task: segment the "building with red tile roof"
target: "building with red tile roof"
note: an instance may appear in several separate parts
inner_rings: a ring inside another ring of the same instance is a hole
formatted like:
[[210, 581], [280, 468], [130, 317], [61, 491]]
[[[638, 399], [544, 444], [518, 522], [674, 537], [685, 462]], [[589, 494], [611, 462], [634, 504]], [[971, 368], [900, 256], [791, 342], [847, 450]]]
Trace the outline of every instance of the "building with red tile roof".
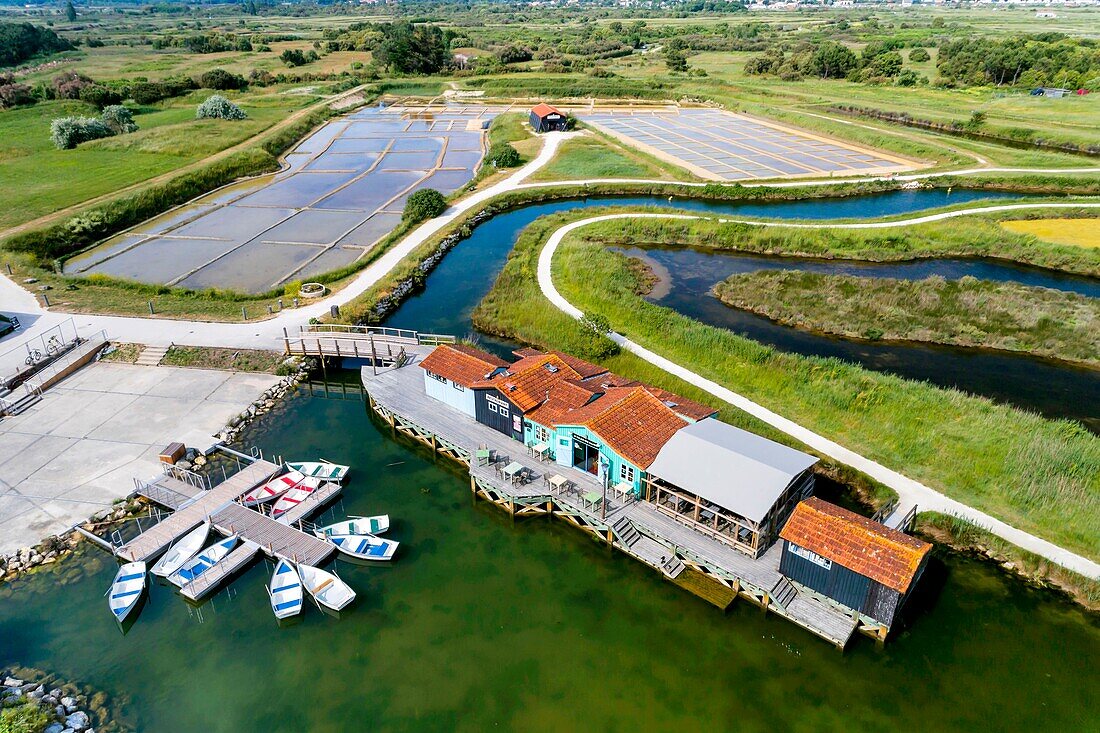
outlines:
[[568, 119], [567, 115], [551, 105], [544, 103], [536, 104], [531, 110], [530, 115], [530, 122], [532, 129], [536, 132], [546, 132], [554, 130], [563, 130], [567, 129]]

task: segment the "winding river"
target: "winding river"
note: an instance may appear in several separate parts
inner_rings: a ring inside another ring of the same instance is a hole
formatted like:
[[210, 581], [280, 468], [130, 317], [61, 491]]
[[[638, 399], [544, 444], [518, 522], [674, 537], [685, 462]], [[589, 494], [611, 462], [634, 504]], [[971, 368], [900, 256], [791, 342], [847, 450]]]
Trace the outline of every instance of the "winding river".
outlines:
[[[1048, 359], [988, 350], [932, 345], [871, 342], [826, 336], [776, 324], [763, 317], [727, 307], [708, 293], [712, 285], [734, 272], [783, 265], [878, 273], [890, 277], [925, 277], [936, 273], [952, 279], [965, 275], [1061, 289], [1100, 297], [1100, 281], [1012, 264], [954, 258], [895, 263], [820, 262], [705, 252], [688, 248], [647, 248], [645, 253], [667, 267], [673, 280], [667, 294], [655, 302], [712, 325], [728, 328], [774, 347], [802, 354], [840, 358], [876, 370], [980, 395], [1053, 417], [1075, 419], [1100, 433], [1100, 372]], [[404, 302], [386, 321], [395, 325], [438, 333], [473, 334], [470, 315], [492, 286], [522, 230], [540, 216], [568, 210], [610, 205], [648, 205], [743, 216], [809, 219], [867, 218], [909, 213], [943, 205], [987, 198], [1019, 198], [1015, 195], [966, 190], [947, 191], [938, 189], [892, 192], [851, 198], [744, 204], [655, 197], [601, 197], [536, 204], [499, 214], [475, 228], [471, 236], [457, 245], [430, 275], [422, 292]], [[507, 353], [512, 345], [476, 333], [483, 345]]]

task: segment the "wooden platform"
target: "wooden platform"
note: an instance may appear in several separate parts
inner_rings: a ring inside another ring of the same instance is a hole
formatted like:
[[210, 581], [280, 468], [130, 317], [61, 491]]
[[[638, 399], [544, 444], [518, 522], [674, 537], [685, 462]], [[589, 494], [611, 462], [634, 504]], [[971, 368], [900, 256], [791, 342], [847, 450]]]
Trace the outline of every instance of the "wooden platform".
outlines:
[[248, 542], [252, 543], [272, 558], [281, 557], [311, 565], [321, 565], [336, 550], [335, 546], [300, 530], [276, 521], [265, 515], [233, 502], [210, 517], [214, 528], [225, 535], [238, 534]]
[[[774, 545], [757, 560], [671, 517], [644, 501], [624, 501], [616, 497], [609, 488], [604, 509], [585, 504], [580, 496], [588, 492], [605, 493], [595, 476], [570, 467], [541, 461], [528, 454], [526, 446], [429, 397], [424, 391], [422, 374], [414, 358], [407, 364], [375, 374], [371, 368], [362, 369], [362, 378], [373, 411], [392, 426], [393, 431], [421, 441], [439, 453], [468, 465], [474, 495], [492, 501], [516, 516], [548, 513], [562, 518], [674, 579], [687, 566], [726, 587], [730, 598], [742, 597], [790, 620], [842, 648], [857, 628], [859, 619], [846, 610], [803, 593], [781, 606], [770, 594], [783, 577], [778, 571], [781, 545]], [[514, 487], [498, 475], [494, 466], [479, 466], [472, 459], [478, 446], [488, 446], [504, 463], [515, 461], [527, 467], [535, 480]], [[558, 473], [578, 486], [579, 492], [552, 493], [544, 478]]]
[[260, 459], [249, 465], [222, 483], [207, 491], [201, 492], [188, 504], [117, 550], [115, 554], [128, 561], [146, 561], [156, 556], [184, 534], [221, 509], [251, 489], [270, 478], [280, 469], [278, 465]]
[[284, 330], [284, 349], [287, 354], [369, 360], [377, 365], [392, 365], [402, 362], [408, 354], [415, 352], [425, 352], [435, 345], [442, 343], [455, 343], [455, 337], [435, 334], [421, 334], [415, 331], [382, 327], [361, 326], [348, 326], [333, 324], [318, 324], [300, 327], [297, 334]]

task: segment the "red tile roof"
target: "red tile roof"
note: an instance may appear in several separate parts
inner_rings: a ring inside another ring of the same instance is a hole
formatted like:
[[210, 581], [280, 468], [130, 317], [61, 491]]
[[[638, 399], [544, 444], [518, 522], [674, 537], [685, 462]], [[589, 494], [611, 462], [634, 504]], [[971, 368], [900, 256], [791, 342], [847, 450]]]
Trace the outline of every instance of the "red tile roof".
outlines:
[[447, 378], [465, 387], [470, 387], [473, 383], [483, 379], [495, 369], [508, 366], [507, 362], [493, 355], [476, 348], [460, 344], [438, 346], [419, 363], [422, 368]]
[[532, 410], [548, 398], [550, 389], [561, 380], [579, 378], [580, 374], [571, 368], [566, 362], [553, 353], [525, 357], [509, 366], [507, 371], [491, 378], [478, 381], [471, 385], [476, 388], [495, 387], [521, 410], [526, 413]]
[[531, 112], [542, 118], [550, 114], [564, 114], [554, 107], [545, 103], [540, 103], [532, 108]]
[[821, 556], [904, 594], [909, 588], [932, 545], [815, 497], [798, 504], [780, 533], [781, 537]]
[[616, 453], [642, 469], [648, 468], [666, 442], [680, 429], [690, 424], [672, 411], [643, 387], [636, 387], [628, 390], [628, 394], [583, 423], [587, 427], [595, 433]]

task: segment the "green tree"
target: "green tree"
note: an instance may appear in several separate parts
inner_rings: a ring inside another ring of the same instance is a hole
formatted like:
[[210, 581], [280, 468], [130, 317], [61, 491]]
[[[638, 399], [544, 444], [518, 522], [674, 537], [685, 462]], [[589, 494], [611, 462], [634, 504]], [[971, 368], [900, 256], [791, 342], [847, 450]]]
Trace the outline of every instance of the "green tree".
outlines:
[[77, 14], [74, 6], [71, 0], [66, 0], [64, 11], [66, 18], [69, 22], [74, 22], [77, 18]]
[[445, 199], [439, 191], [429, 188], [424, 188], [416, 191], [407, 199], [403, 213], [403, 218], [407, 221], [414, 224], [440, 215], [446, 210], [447, 206]]
[[513, 146], [506, 142], [500, 142], [493, 145], [490, 149], [485, 161], [485, 165], [491, 165], [497, 168], [508, 168], [515, 167], [521, 164], [522, 160], [519, 154]]
[[103, 123], [111, 130], [114, 135], [125, 134], [133, 132], [139, 128], [133, 120], [132, 112], [124, 106], [115, 104], [105, 107], [102, 112], [100, 118]]
[[399, 73], [426, 74], [436, 73], [446, 66], [449, 58], [447, 45], [440, 27], [429, 24], [419, 24], [415, 25], [408, 21], [396, 21], [382, 26], [383, 37], [375, 52], [375, 59], [381, 64]]
[[836, 42], [825, 42], [820, 45], [809, 58], [805, 70], [808, 74], [822, 78], [842, 78], [858, 66], [858, 60], [856, 56], [850, 49]]
[[246, 87], [246, 81], [243, 76], [229, 72], [225, 69], [217, 68], [204, 73], [200, 78], [201, 87], [205, 88], [219, 90], [238, 90]]
[[920, 47], [912, 49], [909, 53], [908, 58], [911, 63], [920, 63], [930, 61], [930, 56], [927, 50]]
[[682, 51], [674, 49], [666, 49], [665, 59], [667, 68], [673, 72], [686, 72], [688, 68], [686, 57]]
[[212, 95], [197, 107], [196, 114], [196, 119], [210, 119], [243, 120], [247, 117], [244, 111], [221, 95]]

